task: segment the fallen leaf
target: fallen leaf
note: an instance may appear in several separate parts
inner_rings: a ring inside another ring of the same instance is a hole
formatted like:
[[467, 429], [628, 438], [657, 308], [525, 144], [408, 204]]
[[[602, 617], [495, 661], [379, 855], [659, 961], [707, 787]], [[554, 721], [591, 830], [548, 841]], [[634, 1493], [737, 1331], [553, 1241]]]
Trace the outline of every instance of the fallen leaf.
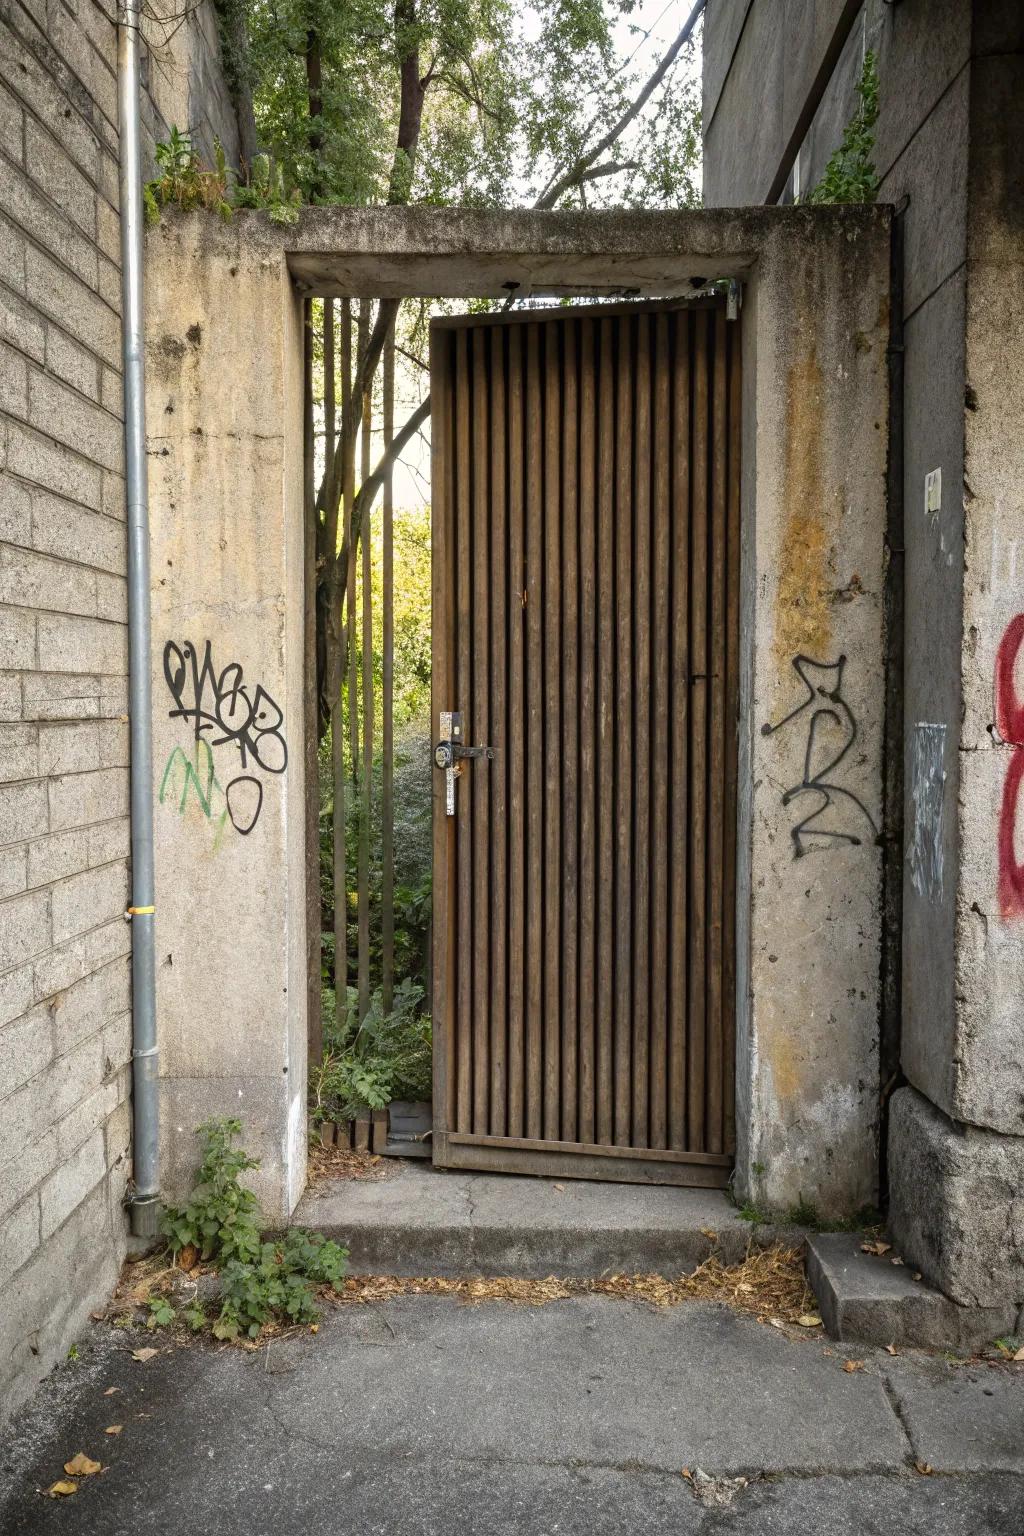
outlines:
[[194, 1268], [198, 1260], [199, 1255], [198, 1250], [193, 1244], [186, 1244], [179, 1252], [177, 1261], [180, 1268], [187, 1272]]
[[700, 1229], [702, 1235], [706, 1237], [709, 1241], [718, 1242], [718, 1234], [716, 1230], [706, 1229]]
[[564, 1192], [565, 1186], [559, 1183], [556, 1183], [552, 1186], [555, 1191]]
[[925, 1476], [933, 1474], [933, 1467], [925, 1461], [916, 1461], [915, 1468], [918, 1473]]
[[681, 1471], [681, 1478], [692, 1481], [693, 1474], [688, 1467], [684, 1467]]
[[45, 1490], [48, 1497], [57, 1498], [73, 1495], [77, 1492], [78, 1486], [75, 1482], [68, 1480], [59, 1480]]
[[120, 1435], [123, 1429], [123, 1425], [116, 1424], [107, 1427], [104, 1432], [107, 1436], [116, 1436]]
[[147, 1362], [159, 1353], [158, 1349], [151, 1347], [145, 1347], [133, 1351], [131, 1358], [136, 1361], [143, 1363]]
[[103, 1395], [108, 1396], [118, 1393], [120, 1389], [115, 1386], [110, 1386], [105, 1390]]
[[310, 1333], [317, 1334], [319, 1330], [319, 1323], [314, 1323], [310, 1325]]
[[101, 1471], [101, 1463], [90, 1458], [83, 1452], [79, 1452], [64, 1464], [64, 1471], [70, 1475], [79, 1476], [91, 1476]]
[[820, 1315], [810, 1313], [799, 1316], [796, 1320], [798, 1326], [806, 1328], [810, 1328], [822, 1326], [822, 1320]]
[[894, 1344], [892, 1343], [886, 1346], [886, 1352], [891, 1356], [898, 1356], [898, 1351]]
[[824, 1348], [822, 1352], [823, 1356], [828, 1357], [834, 1357], [834, 1351], [828, 1348]]
[[1012, 1356], [1012, 1360], [1015, 1362], [1024, 1362], [1024, 1347], [1020, 1347]]
[[770, 1325], [776, 1328], [781, 1329], [784, 1325], [781, 1319], [772, 1317], [769, 1320]]
[[864, 1360], [858, 1360], [848, 1359], [843, 1362], [842, 1368], [846, 1373], [851, 1373], [864, 1370]]
[[904, 1265], [905, 1261], [899, 1256], [894, 1256], [890, 1261], [891, 1265], [900, 1266]]
[[90, 1319], [98, 1322], [105, 1320], [106, 1312], [100, 1310], [90, 1312]]
[[891, 1244], [881, 1241], [866, 1241], [860, 1245], [861, 1251], [872, 1254], [876, 1256], [881, 1256], [890, 1251], [892, 1246]]

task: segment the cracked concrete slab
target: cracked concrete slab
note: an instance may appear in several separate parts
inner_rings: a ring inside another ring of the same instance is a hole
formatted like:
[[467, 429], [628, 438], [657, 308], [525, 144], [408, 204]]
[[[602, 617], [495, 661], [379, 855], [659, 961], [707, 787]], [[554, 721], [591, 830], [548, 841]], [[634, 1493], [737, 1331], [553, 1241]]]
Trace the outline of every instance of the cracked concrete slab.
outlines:
[[584, 1277], [610, 1272], [685, 1272], [693, 1269], [717, 1248], [729, 1262], [741, 1258], [755, 1232], [720, 1191], [438, 1171], [427, 1164], [408, 1161], [399, 1176], [382, 1182], [329, 1180], [306, 1189], [292, 1223], [315, 1227], [349, 1246], [352, 1272], [448, 1275], [474, 1273], [542, 1278], [550, 1274]]
[[[915, 1458], [930, 1464], [937, 1472], [966, 1472], [989, 1470], [1024, 1473], [1024, 1379], [984, 1365], [975, 1367], [931, 1361], [926, 1368], [907, 1369], [903, 1362], [886, 1373], [901, 1417], [911, 1436]], [[1024, 1531], [1024, 1497], [1020, 1509], [1021, 1527]]]
[[[905, 1420], [920, 1416], [925, 1449], [930, 1421], [915, 1395], [923, 1386], [940, 1394], [946, 1377], [935, 1362], [868, 1354], [866, 1369], [848, 1375], [820, 1339], [792, 1338], [713, 1304], [690, 1303], [669, 1311], [593, 1297], [536, 1309], [497, 1304], [470, 1307], [447, 1298], [407, 1297], [378, 1306], [352, 1305], [327, 1313], [318, 1333], [277, 1339], [253, 1351], [173, 1344], [145, 1365], [131, 1361], [132, 1348], [166, 1336], [133, 1336], [98, 1324], [80, 1348], [81, 1359], [55, 1371], [0, 1445], [0, 1531], [44, 1535], [74, 1526], [77, 1536], [180, 1532], [183, 1518], [221, 1536], [317, 1536], [342, 1530], [359, 1536], [611, 1536], [627, 1529], [670, 1536], [827, 1529], [831, 1536], [898, 1530], [911, 1536], [1019, 1536], [1024, 1477], [989, 1471], [964, 1477], [923, 1477], [911, 1470], [911, 1447], [885, 1388], [896, 1382]], [[684, 1465], [720, 1477], [748, 1476], [727, 1509], [703, 1509], [680, 1474]], [[62, 1475], [63, 1462], [81, 1449], [108, 1469], [82, 1482], [70, 1508], [37, 1493]], [[971, 1443], [973, 1402], [962, 1400], [946, 1421], [950, 1466], [984, 1459]], [[1024, 1382], [1005, 1373], [999, 1409], [1012, 1429]], [[125, 1426], [116, 1438], [103, 1433], [112, 1422]]]

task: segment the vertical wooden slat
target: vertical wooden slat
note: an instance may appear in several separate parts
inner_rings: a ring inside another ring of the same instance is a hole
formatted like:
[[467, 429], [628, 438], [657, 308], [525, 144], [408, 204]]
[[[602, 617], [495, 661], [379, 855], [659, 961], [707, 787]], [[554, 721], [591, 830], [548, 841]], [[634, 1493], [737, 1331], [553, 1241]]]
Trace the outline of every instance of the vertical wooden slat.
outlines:
[[[360, 532], [361, 546], [361, 682], [362, 760], [358, 852], [358, 950], [359, 1018], [364, 1019], [369, 1009], [371, 987], [370, 966], [370, 900], [369, 879], [374, 737], [372, 532], [372, 503], [364, 508]], [[372, 394], [366, 390], [362, 400], [360, 484], [365, 484], [370, 476], [372, 419]], [[370, 300], [362, 300], [360, 308], [360, 327], [368, 341], [370, 322]]]
[[709, 554], [710, 568], [708, 818], [708, 901], [706, 1107], [705, 1150], [717, 1153], [723, 1151], [723, 1049], [722, 1024], [724, 801], [725, 773], [725, 673], [726, 651], [725, 622], [727, 423], [726, 320], [723, 308], [715, 311], [712, 411], [710, 523]]
[[578, 450], [580, 426], [577, 368], [577, 327], [571, 319], [557, 325], [563, 342], [562, 361], [563, 385], [561, 411], [562, 528], [561, 533], [562, 624], [560, 657], [562, 724], [560, 763], [562, 808], [561, 925], [560, 966], [562, 983], [561, 1028], [561, 1138], [569, 1143], [577, 1140], [578, 1110], [578, 987], [577, 964], [580, 891], [579, 878], [579, 801], [581, 789], [579, 769], [579, 595]]
[[579, 321], [580, 340], [578, 401], [579, 417], [579, 709], [579, 838], [578, 1073], [579, 1137], [583, 1143], [594, 1143], [596, 1134], [596, 984], [597, 829], [596, 710], [597, 572], [595, 477], [596, 424], [595, 325], [586, 316]]
[[653, 396], [652, 537], [652, 697], [650, 747], [651, 772], [650, 1003], [650, 1147], [663, 1148], [667, 1146], [668, 982], [668, 873], [669, 865], [668, 814], [670, 704], [669, 691], [672, 636], [669, 629], [670, 576], [670, 402], [669, 316], [661, 313], [655, 323]]
[[[303, 300], [303, 431], [304, 453], [303, 497], [303, 755], [305, 782], [304, 822], [306, 885], [305, 902], [307, 987], [306, 992], [308, 1061], [312, 1067], [321, 1063], [323, 1052], [321, 1001], [322, 925], [319, 847], [320, 790], [319, 753], [320, 698], [318, 692], [317, 637], [318, 603], [317, 549], [323, 538], [316, 500], [315, 404], [313, 387], [315, 327], [313, 299]], [[323, 300], [325, 395], [326, 403], [328, 359], [333, 362], [333, 299]], [[325, 466], [332, 463], [333, 436], [325, 434]], [[331, 346], [328, 350], [326, 336], [328, 311], [331, 317]]]
[[[489, 411], [487, 336], [481, 327], [472, 332], [473, 474], [471, 524], [472, 551], [471, 586], [471, 695], [463, 706], [466, 745], [489, 743], [489, 703], [491, 682], [489, 660], [489, 545], [490, 525], [488, 461]], [[473, 947], [467, 958], [474, 976], [473, 1017], [474, 1053], [473, 1086], [473, 1127], [476, 1134], [487, 1134], [490, 1079], [488, 1062], [490, 985], [489, 956], [489, 893], [491, 842], [488, 768], [485, 760], [466, 760], [461, 784], [472, 787], [473, 891]]]
[[[394, 757], [393, 734], [394, 665], [393, 472], [389, 464], [382, 487], [382, 781], [381, 785], [382, 875], [381, 919], [382, 931], [382, 997], [385, 1014], [393, 1007], [394, 976]], [[383, 357], [383, 448], [386, 455], [394, 437], [395, 346], [393, 328], [388, 334]]]
[[490, 333], [489, 375], [491, 396], [490, 433], [490, 493], [487, 519], [490, 529], [490, 718], [488, 740], [494, 750], [494, 760], [480, 765], [489, 782], [491, 838], [490, 937], [491, 976], [489, 994], [490, 1040], [490, 1133], [496, 1136], [506, 1135], [508, 1046], [506, 1004], [506, 938], [508, 926], [506, 891], [507, 814], [506, 809], [507, 739], [505, 726], [507, 701], [506, 604], [506, 468], [507, 434], [505, 368], [505, 330], [496, 326]]
[[[456, 516], [455, 610], [456, 688], [448, 707], [468, 714], [471, 704], [472, 611], [471, 606], [471, 431], [468, 333], [459, 330], [455, 335], [455, 482]], [[456, 779], [457, 955], [456, 1054], [457, 1058], [456, 1127], [461, 1133], [472, 1130], [473, 1108], [473, 900], [472, 779], [463, 772]]]
[[[454, 612], [454, 584], [452, 578], [453, 491], [452, 468], [452, 363], [454, 337], [438, 329], [431, 337], [431, 411], [432, 673], [432, 733], [438, 730], [440, 712], [451, 708], [454, 689], [452, 643]], [[454, 1123], [456, 1042], [453, 1037], [455, 990], [455, 857], [453, 823], [446, 813], [445, 774], [435, 771], [433, 778], [433, 871], [432, 894], [433, 934], [432, 998], [435, 1154], [444, 1156], [444, 1138]]]
[[686, 1148], [687, 1094], [688, 951], [689, 783], [689, 580], [691, 375], [690, 366], [691, 317], [684, 311], [675, 318], [672, 369], [672, 503], [671, 614], [672, 653], [671, 672], [671, 758], [673, 769], [670, 791], [670, 869], [668, 1145], [676, 1151]]
[[518, 326], [510, 328], [508, 342], [508, 567], [507, 576], [508, 648], [508, 735], [507, 739], [508, 869], [508, 1135], [523, 1135], [526, 1092], [526, 1028], [525, 1005], [526, 923], [525, 905], [526, 799], [524, 736], [525, 724], [525, 640], [527, 579], [524, 534], [523, 399], [522, 330]]
[[615, 1093], [614, 1144], [630, 1145], [632, 1097], [632, 944], [633, 922], [632, 863], [633, 810], [632, 786], [633, 770], [633, 552], [633, 394], [634, 372], [632, 317], [617, 320], [616, 455], [615, 489], [616, 569], [616, 706], [615, 729], [616, 750], [615, 869], [615, 1032], [614, 1077]]
[[[358, 671], [356, 602], [357, 598], [357, 553], [359, 532], [352, 521], [353, 515], [351, 509], [349, 514], [352, 531], [346, 577], [346, 603], [348, 650], [348, 718], [352, 784], [358, 786], [360, 761], [359, 746], [359, 675]], [[354, 497], [356, 428], [362, 408], [362, 401], [355, 399], [350, 375], [349, 390], [350, 411], [352, 415], [347, 439], [354, 445], [350, 457]], [[356, 372], [362, 358], [368, 336], [368, 319], [365, 313], [365, 301], [360, 299], [357, 315], [356, 340]]]
[[687, 1072], [688, 1106], [687, 1148], [703, 1151], [705, 1133], [706, 989], [707, 857], [707, 672], [708, 662], [707, 609], [707, 536], [708, 314], [704, 309], [695, 314], [693, 445], [691, 480], [690, 611], [691, 679], [690, 702], [690, 760], [689, 955], [688, 1068]]
[[649, 1146], [649, 990], [651, 719], [651, 397], [650, 316], [641, 313], [637, 318], [637, 344], [634, 401], [633, 527], [634, 531], [633, 706], [632, 760], [633, 774], [633, 930], [632, 977], [633, 981], [632, 1146]]
[[543, 424], [540, 359], [540, 325], [532, 323], [527, 327], [525, 399], [526, 403], [526, 549], [527, 579], [524, 597], [526, 615], [527, 743], [526, 804], [527, 837], [526, 954], [527, 1084], [526, 1103], [527, 1136], [540, 1137], [543, 1124], [543, 910], [544, 880], [543, 817], [544, 793], [543, 717], [544, 707], [543, 638], [544, 589], [543, 584]]
[[[336, 1009], [343, 1020], [346, 1007], [348, 978], [346, 831], [343, 691], [345, 666], [345, 648], [350, 641], [352, 603], [348, 603], [349, 620], [341, 630], [341, 579], [347, 579], [347, 571], [334, 585], [332, 622], [337, 623], [342, 636], [336, 674], [332, 681], [332, 768], [334, 793], [332, 827], [334, 857], [335, 967]], [[342, 409], [341, 436], [342, 447], [343, 545], [350, 549], [348, 569], [352, 570], [351, 545], [352, 510], [354, 498], [354, 459], [352, 425], [352, 334], [351, 301], [346, 298], [342, 304], [341, 347]]]
[[561, 825], [562, 775], [561, 752], [561, 511], [560, 507], [561, 469], [561, 397], [559, 369], [559, 326], [548, 324], [544, 329], [544, 596], [543, 600], [544, 698], [544, 823], [544, 976], [543, 999], [544, 1033], [544, 1137], [558, 1140], [560, 1127], [562, 938], [561, 931], [561, 872], [562, 848]]
[[740, 325], [736, 322], [727, 327], [730, 346], [729, 368], [728, 483], [726, 601], [726, 673], [725, 718], [726, 741], [723, 918], [723, 1057], [724, 1151], [732, 1155], [735, 1149], [736, 933], [736, 873], [737, 833], [739, 630], [740, 576], [740, 484], [741, 450], [740, 423], [741, 385]]
[[614, 321], [608, 316], [600, 320], [598, 398], [597, 551], [598, 626], [597, 651], [597, 737], [598, 821], [597, 942], [598, 968], [596, 1041], [596, 1134], [598, 1144], [612, 1145], [614, 1141], [615, 1007], [616, 996], [614, 966], [616, 925], [615, 906], [615, 806], [614, 779], [616, 755], [615, 722], [615, 593], [615, 396]]

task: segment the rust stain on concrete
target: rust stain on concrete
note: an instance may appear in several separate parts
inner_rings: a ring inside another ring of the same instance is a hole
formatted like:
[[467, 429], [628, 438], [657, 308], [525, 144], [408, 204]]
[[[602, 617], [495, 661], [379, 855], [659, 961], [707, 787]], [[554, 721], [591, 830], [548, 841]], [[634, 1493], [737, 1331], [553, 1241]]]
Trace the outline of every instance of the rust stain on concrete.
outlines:
[[787, 519], [780, 547], [780, 566], [775, 598], [774, 649], [780, 668], [802, 653], [820, 660], [828, 659], [832, 640], [830, 595], [836, 584], [829, 571], [829, 545], [826, 530], [821, 458], [822, 375], [813, 346], [804, 356], [791, 364], [787, 376], [786, 438], [785, 445]]

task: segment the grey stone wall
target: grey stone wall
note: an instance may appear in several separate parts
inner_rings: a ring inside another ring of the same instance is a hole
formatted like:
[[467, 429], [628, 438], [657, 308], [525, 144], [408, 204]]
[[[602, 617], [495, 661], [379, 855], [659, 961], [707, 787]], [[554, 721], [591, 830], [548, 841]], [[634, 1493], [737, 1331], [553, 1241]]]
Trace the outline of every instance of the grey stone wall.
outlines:
[[[130, 1171], [130, 932], [126, 920], [129, 839], [126, 621], [115, 28], [96, 0], [0, 0], [0, 1294], [0, 1416], [14, 1407], [53, 1364], [115, 1279], [126, 1241], [121, 1203]], [[208, 88], [218, 69], [213, 14], [207, 5], [172, 44], [149, 55], [150, 117], [182, 122], [173, 90], [204, 60], [187, 121], [233, 145], [226, 92]]]

